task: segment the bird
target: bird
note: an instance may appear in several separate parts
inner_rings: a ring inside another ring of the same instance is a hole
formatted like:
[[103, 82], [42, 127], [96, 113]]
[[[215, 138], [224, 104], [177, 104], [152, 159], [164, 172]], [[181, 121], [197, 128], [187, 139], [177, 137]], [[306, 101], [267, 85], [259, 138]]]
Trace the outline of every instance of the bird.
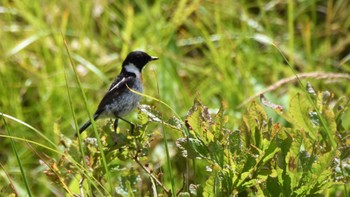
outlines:
[[[126, 115], [130, 113], [133, 109], [137, 107], [140, 100], [142, 96], [132, 91], [143, 93], [142, 72], [144, 67], [147, 63], [151, 61], [157, 60], [160, 58], [148, 55], [146, 52], [140, 51], [132, 51], [126, 57], [122, 64], [122, 68], [120, 73], [115, 79], [111, 85], [109, 89], [100, 102], [93, 116], [94, 121], [101, 118], [111, 117], [116, 119], [113, 124], [115, 133], [118, 126], [118, 120], [120, 119], [128, 123], [131, 127], [131, 132], [134, 128], [134, 124], [123, 118]], [[87, 129], [91, 125], [91, 121], [89, 119], [85, 124], [80, 127], [79, 133], [81, 133]], [[133, 91], [129, 90], [132, 89]]]

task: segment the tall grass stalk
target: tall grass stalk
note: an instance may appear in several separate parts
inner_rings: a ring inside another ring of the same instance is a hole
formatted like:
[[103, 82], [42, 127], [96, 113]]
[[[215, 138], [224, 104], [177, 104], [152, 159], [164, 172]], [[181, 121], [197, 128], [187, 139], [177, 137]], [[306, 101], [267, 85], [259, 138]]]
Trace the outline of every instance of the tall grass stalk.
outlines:
[[8, 135], [10, 138], [11, 145], [13, 153], [15, 154], [18, 165], [20, 169], [21, 175], [27, 191], [28, 196], [31, 197], [33, 196], [31, 191], [30, 188], [29, 184], [24, 167], [22, 164], [21, 158], [19, 157], [16, 146], [12, 138], [11, 137], [11, 133], [6, 121], [4, 117], [1, 112], [0, 116], [3, 121], [4, 125]]
[[[68, 95], [69, 103], [71, 110], [74, 123], [75, 129], [76, 127], [76, 131], [78, 134], [78, 141], [79, 149], [81, 153], [82, 156], [81, 159], [83, 162], [83, 166], [85, 169], [89, 169], [88, 168], [85, 158], [85, 152], [83, 148], [80, 132], [79, 134], [79, 128], [77, 122], [76, 115], [74, 111], [72, 99], [70, 91], [68, 84], [67, 73], [67, 69], [64, 67], [63, 66], [65, 80], [66, 84], [67, 94]], [[90, 194], [90, 196], [93, 196], [90, 179], [87, 179], [88, 183], [88, 191]], [[89, 173], [89, 172], [90, 171], [86, 172]]]
[[294, 51], [294, 41], [295, 43], [294, 36], [294, 0], [288, 0], [288, 36], [289, 44], [288, 42], [289, 48], [289, 53], [290, 55], [288, 59], [290, 65], [293, 69], [294, 63], [294, 56], [295, 58]]
[[[75, 77], [82, 95], [85, 107], [87, 111], [89, 118], [91, 121], [93, 127], [94, 133], [96, 137], [97, 141], [101, 156], [103, 168], [104, 168], [107, 179], [108, 184], [109, 182], [110, 192], [113, 193], [113, 186], [110, 175], [106, 159], [103, 149], [103, 146], [100, 138], [99, 137], [99, 136], [96, 125], [91, 113], [88, 109], [88, 106], [86, 97], [81, 85], [77, 72], [75, 68], [74, 63], [70, 55], [68, 45], [62, 33], [62, 37], [64, 41], [65, 46], [71, 65], [74, 72]], [[79, 140], [81, 140], [80, 136], [78, 136]], [[78, 135], [81, 135], [80, 134], [78, 131]]]
[[[163, 116], [161, 117], [162, 123], [162, 130], [164, 143], [166, 155], [167, 168], [168, 168], [170, 180], [171, 180], [171, 185], [172, 191], [171, 193], [173, 197], [175, 197], [176, 196], [175, 191], [176, 193], [175, 187], [175, 183], [173, 175], [172, 167], [171, 163], [171, 159], [170, 157], [168, 144], [167, 131], [165, 130], [163, 120], [164, 120]], [[159, 86], [158, 82], [158, 78], [156, 78], [157, 83], [157, 87], [158, 97], [160, 97]], [[155, 76], [157, 76], [156, 74]]]
[[310, 94], [308, 93], [306, 88], [303, 84], [299, 78], [297, 73], [281, 50], [276, 44], [272, 43], [271, 43], [279, 52], [286, 62], [289, 67], [296, 77], [299, 85], [302, 89], [304, 93], [307, 97], [309, 102], [311, 103], [317, 114], [317, 115], [319, 118], [322, 126], [326, 132], [328, 139], [331, 145], [332, 149], [336, 149], [337, 147], [337, 145], [331, 133], [332, 133], [326, 124], [326, 122], [323, 117], [321, 112], [320, 112], [318, 107], [314, 100], [312, 99]]

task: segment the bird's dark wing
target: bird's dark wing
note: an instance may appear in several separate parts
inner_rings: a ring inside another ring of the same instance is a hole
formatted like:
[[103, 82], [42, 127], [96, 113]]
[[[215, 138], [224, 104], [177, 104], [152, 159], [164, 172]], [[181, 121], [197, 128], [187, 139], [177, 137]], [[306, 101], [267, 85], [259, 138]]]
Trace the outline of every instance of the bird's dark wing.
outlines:
[[129, 88], [133, 87], [135, 80], [135, 76], [131, 76], [119, 75], [114, 82], [113, 82], [108, 91], [102, 99], [99, 105], [97, 110], [96, 110], [95, 114], [99, 114], [103, 111], [105, 106], [113, 102], [113, 98], [117, 97], [121, 92], [128, 91], [128, 86]]

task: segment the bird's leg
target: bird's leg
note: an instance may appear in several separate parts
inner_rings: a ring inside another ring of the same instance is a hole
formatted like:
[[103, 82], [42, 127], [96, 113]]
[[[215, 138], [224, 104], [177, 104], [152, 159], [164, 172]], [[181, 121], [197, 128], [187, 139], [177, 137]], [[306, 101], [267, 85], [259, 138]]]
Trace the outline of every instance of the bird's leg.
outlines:
[[130, 125], [130, 132], [133, 133], [135, 126], [135, 124], [121, 117], [117, 116], [116, 115], [117, 118], [122, 120], [126, 122]]
[[116, 118], [113, 125], [114, 127], [114, 131], [115, 133], [118, 126], [118, 120], [120, 119]]

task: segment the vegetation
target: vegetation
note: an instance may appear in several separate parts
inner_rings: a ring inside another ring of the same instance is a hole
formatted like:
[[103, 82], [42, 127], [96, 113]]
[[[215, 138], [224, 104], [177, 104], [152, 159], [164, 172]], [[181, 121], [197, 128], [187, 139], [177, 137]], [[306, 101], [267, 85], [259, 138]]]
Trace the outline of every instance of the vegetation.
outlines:
[[[349, 49], [350, 45], [350, 2], [346, 0], [280, 1], [181, 0], [127, 1], [56, 1], [2, 0], [0, 4], [0, 138], [0, 196], [231, 196], [349, 196], [350, 176], [350, 85]], [[113, 120], [98, 121], [82, 135], [74, 137], [78, 127], [91, 116], [110, 83], [119, 72], [122, 61], [128, 52], [138, 48], [161, 59], [146, 66], [143, 72], [144, 92], [140, 107], [126, 118], [139, 126], [131, 133], [128, 125], [120, 122], [118, 132], [112, 132]]]

